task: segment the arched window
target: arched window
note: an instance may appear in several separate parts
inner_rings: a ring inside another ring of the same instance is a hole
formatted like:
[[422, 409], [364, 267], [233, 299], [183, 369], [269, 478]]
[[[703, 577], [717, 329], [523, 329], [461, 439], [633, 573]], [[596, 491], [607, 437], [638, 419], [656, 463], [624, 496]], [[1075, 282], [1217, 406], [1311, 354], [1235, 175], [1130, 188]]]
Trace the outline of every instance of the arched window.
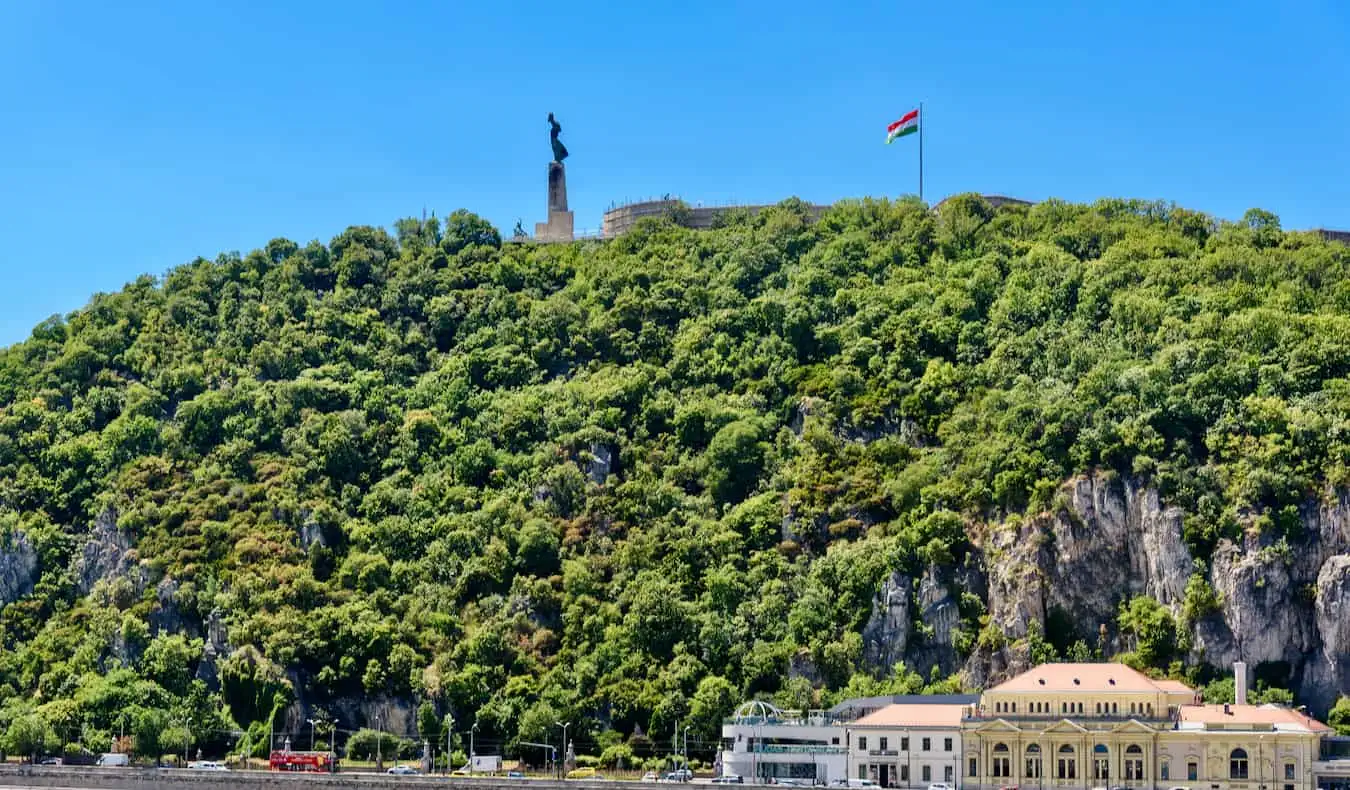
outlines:
[[1011, 776], [1010, 767], [1011, 767], [1010, 752], [1008, 746], [1004, 743], [996, 743], [993, 749], [992, 768], [992, 775], [995, 777], [1006, 778]]
[[1056, 768], [1057, 768], [1056, 775], [1058, 779], [1076, 779], [1076, 760], [1073, 745], [1065, 744], [1058, 748]]
[[1244, 749], [1236, 748], [1230, 754], [1230, 779], [1240, 779], [1244, 780], [1248, 779], [1249, 771], [1248, 754]]
[[1132, 744], [1125, 749], [1124, 771], [1126, 780], [1133, 781], [1141, 781], [1145, 779], [1144, 772], [1143, 750], [1136, 744]]
[[1110, 777], [1110, 762], [1108, 748], [1103, 744], [1099, 744], [1094, 745], [1093, 754], [1093, 778], [1097, 780], [1108, 780]]
[[1042, 769], [1041, 750], [1039, 745], [1033, 743], [1027, 746], [1025, 750], [1026, 759], [1025, 760], [1026, 767], [1025, 774], [1027, 778], [1038, 779], [1042, 776]]

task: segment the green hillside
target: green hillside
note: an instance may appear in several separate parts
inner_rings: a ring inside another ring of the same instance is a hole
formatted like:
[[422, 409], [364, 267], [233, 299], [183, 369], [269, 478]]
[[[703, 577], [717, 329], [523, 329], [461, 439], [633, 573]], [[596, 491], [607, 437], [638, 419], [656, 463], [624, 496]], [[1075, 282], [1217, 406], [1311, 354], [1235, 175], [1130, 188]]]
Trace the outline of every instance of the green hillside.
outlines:
[[[979, 564], [974, 546], [983, 527], [1058, 508], [1062, 482], [1093, 469], [1142, 481], [1185, 510], [1185, 540], [1196, 558], [1245, 533], [1276, 550], [1299, 538], [1299, 507], [1350, 480], [1350, 249], [1282, 229], [1274, 215], [1254, 210], [1234, 224], [1168, 205], [1122, 200], [998, 209], [966, 195], [931, 211], [914, 200], [842, 202], [813, 224], [796, 200], [704, 233], [653, 220], [609, 243], [503, 246], [497, 231], [472, 214], [349, 229], [326, 244], [273, 240], [257, 251], [192, 262], [48, 321], [0, 356], [0, 627], [0, 718], [12, 754], [34, 736], [102, 749], [120, 726], [171, 745], [185, 716], [212, 748], [225, 748], [233, 726], [266, 733], [268, 712], [294, 702], [350, 729], [367, 724], [354, 705], [374, 697], [478, 722], [480, 739], [541, 741], [570, 720], [586, 749], [692, 722], [691, 742], [711, 742], [731, 704], [760, 693], [794, 704], [825, 704], [845, 693], [958, 686], [957, 666], [873, 667], [864, 662], [862, 632], [880, 584], [893, 572]], [[1191, 665], [1183, 619], [1134, 602], [1119, 623], [1137, 663]], [[1010, 644], [989, 623], [980, 592], [961, 595], [960, 666], [1024, 648], [1049, 656], [1069, 644]], [[1195, 616], [1214, 606], [1202, 562], [1193, 580]], [[810, 668], [789, 683], [789, 663]]]

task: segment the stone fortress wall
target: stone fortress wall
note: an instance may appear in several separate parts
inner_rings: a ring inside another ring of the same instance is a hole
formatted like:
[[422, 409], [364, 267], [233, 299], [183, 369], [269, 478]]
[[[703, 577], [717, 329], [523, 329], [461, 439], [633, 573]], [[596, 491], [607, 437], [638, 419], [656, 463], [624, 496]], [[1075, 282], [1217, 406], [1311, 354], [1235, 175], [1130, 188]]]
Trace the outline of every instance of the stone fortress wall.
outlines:
[[[709, 207], [693, 206], [676, 199], [659, 199], [625, 204], [606, 211], [603, 216], [601, 238], [613, 238], [627, 232], [640, 220], [647, 217], [661, 217], [673, 214], [679, 217], [679, 224], [694, 229], [709, 229], [713, 227], [719, 216], [736, 211], [747, 211], [753, 214], [771, 206], [767, 205], [734, 205]], [[812, 219], [818, 219], [829, 206], [813, 205], [809, 208]]]

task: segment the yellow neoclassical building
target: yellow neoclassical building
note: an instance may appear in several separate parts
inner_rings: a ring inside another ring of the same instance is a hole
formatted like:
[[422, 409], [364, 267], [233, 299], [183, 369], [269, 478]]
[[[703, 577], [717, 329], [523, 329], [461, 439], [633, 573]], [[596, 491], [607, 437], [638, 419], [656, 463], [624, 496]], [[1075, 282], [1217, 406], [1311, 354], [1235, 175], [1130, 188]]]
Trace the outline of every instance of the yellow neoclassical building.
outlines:
[[1237, 700], [1225, 705], [1203, 705], [1195, 691], [1180, 682], [1154, 680], [1120, 663], [1066, 664], [1043, 664], [983, 693], [979, 706], [962, 722], [963, 790], [994, 790], [1017, 787], [1021, 790], [1091, 790], [1095, 788], [1126, 788], [1139, 790], [1314, 790], [1313, 763], [1318, 760], [1320, 740], [1330, 729], [1299, 711], [1278, 706], [1245, 704], [1245, 667], [1238, 666]]

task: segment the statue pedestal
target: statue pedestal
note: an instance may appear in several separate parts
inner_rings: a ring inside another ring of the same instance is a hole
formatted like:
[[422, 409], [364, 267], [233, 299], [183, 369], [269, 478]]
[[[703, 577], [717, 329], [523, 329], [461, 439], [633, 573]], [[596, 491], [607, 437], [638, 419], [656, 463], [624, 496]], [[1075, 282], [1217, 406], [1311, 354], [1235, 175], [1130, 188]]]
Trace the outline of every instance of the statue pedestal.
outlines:
[[573, 213], [569, 211], [550, 212], [548, 223], [535, 223], [535, 237], [537, 241], [554, 242], [569, 242], [574, 240], [574, 222]]
[[548, 164], [548, 222], [535, 224], [535, 237], [537, 241], [554, 242], [569, 242], [574, 240], [574, 227], [573, 214], [568, 208], [565, 168], [562, 163], [555, 161]]

